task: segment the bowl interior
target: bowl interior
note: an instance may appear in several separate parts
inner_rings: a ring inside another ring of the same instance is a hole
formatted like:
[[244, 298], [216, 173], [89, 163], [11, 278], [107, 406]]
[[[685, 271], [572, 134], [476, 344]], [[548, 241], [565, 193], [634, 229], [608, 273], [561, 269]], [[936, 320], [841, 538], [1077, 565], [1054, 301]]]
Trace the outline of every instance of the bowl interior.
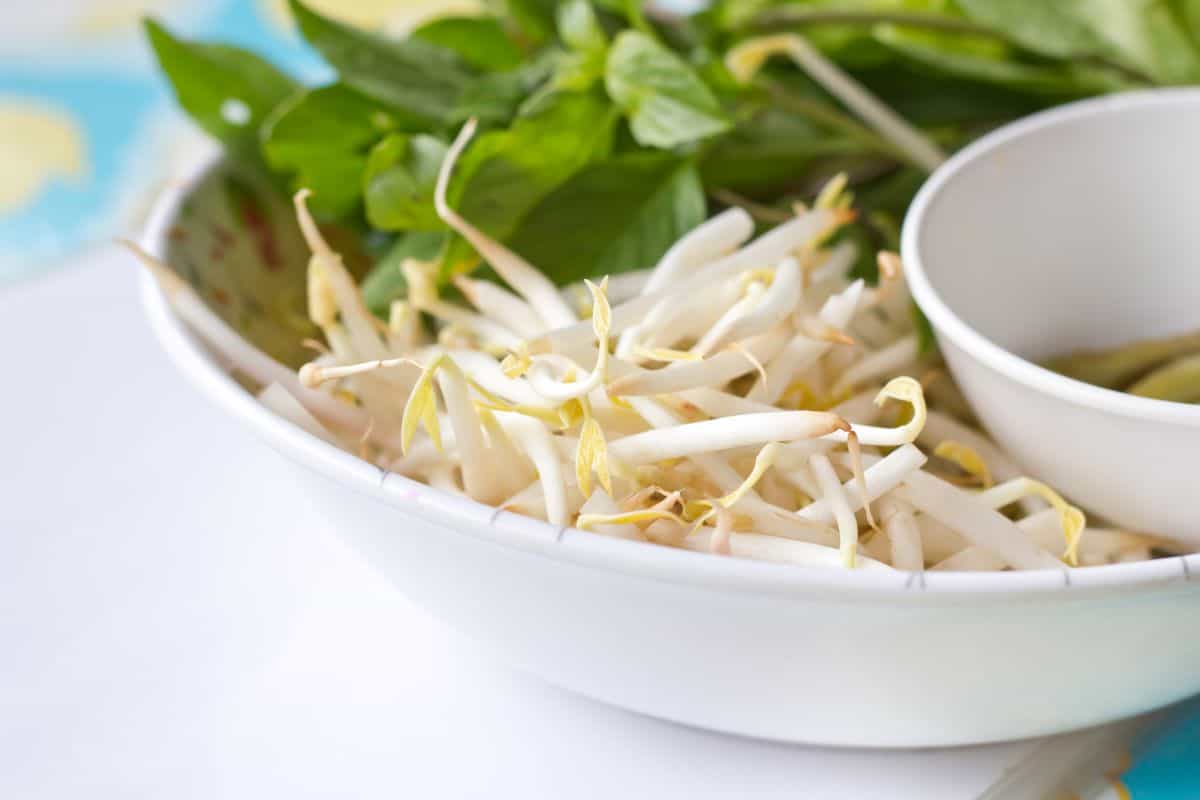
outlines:
[[[858, 597], [861, 591], [917, 604], [941, 605], [956, 597], [979, 605], [1031, 600], [1043, 593], [1080, 596], [1080, 590], [1104, 592], [1171, 584], [1200, 571], [1200, 556], [1107, 566], [1068, 573], [1058, 570], [987, 573], [957, 572], [897, 573], [830, 570], [823, 567], [799, 567], [736, 559], [722, 559], [572, 530], [561, 531], [547, 523], [507, 513], [389, 474], [382, 483], [374, 468], [277, 417], [227, 374], [220, 360], [170, 312], [167, 298], [147, 274], [142, 284], [151, 327], [181, 371], [222, 410], [241, 421], [276, 449], [331, 479], [413, 512], [413, 505], [455, 531], [593, 567], [667, 580], [749, 591], [835, 598]], [[148, 249], [181, 275], [242, 335], [278, 360], [297, 366], [311, 357], [301, 339], [315, 333], [306, 319], [304, 289], [308, 251], [301, 238], [287, 197], [275, 184], [218, 160], [199, 165], [194, 174], [164, 195], [155, 209], [143, 240]], [[322, 225], [323, 232], [342, 253], [351, 271], [360, 274], [368, 263], [361, 230]]]
[[931, 196], [917, 239], [923, 267], [934, 291], [963, 322], [1005, 349], [1034, 361], [1080, 349], [1110, 346], [1141, 338], [1184, 332], [1198, 327], [1194, 301], [1200, 292], [1195, 233], [1200, 211], [1196, 196], [1200, 181], [1200, 92], [1184, 91], [1120, 97], [1025, 121], [967, 155]]
[[[201, 174], [182, 199], [166, 230], [166, 263], [196, 289], [206, 302], [245, 338], [282, 363], [298, 368], [313, 355], [302, 342], [321, 335], [306, 315], [306, 272], [309, 254], [295, 219], [294, 210], [282, 188], [263, 176], [223, 161]], [[363, 247], [364, 234], [347, 226], [322, 224], [321, 230], [358, 278], [369, 268], [370, 260]]]

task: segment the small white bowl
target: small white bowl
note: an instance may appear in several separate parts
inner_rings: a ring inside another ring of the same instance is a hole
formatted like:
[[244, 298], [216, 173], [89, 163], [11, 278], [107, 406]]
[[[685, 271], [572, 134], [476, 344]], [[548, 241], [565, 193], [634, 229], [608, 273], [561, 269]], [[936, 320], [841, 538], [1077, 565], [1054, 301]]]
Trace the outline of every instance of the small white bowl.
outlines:
[[[179, 320], [148, 276], [142, 287], [150, 324], [176, 366], [215, 406], [281, 454], [278, 478], [307, 486], [314, 505], [365, 558], [413, 601], [493, 649], [504, 659], [555, 684], [621, 707], [700, 727], [777, 740], [866, 747], [915, 747], [970, 744], [1052, 734], [1136, 714], [1200, 692], [1200, 578], [1200, 555], [1108, 567], [987, 574], [870, 572], [795, 567], [700, 554], [555, 527], [436, 490], [368, 464], [274, 415], [225, 372], [221, 362]], [[213, 162], [162, 197], [143, 240], [145, 246], [204, 291], [218, 309], [236, 321], [269, 303], [269, 295], [303, 286], [303, 256], [280, 262], [290, 243], [265, 248], [261, 223], [250, 234], [236, 226], [246, 187], [229, 191], [226, 167]], [[295, 332], [252, 316], [247, 336], [264, 347], [294, 347]], [[230, 295], [239, 289], [263, 291], [258, 303], [239, 307]], [[254, 221], [287, 213], [286, 203], [280, 209], [258, 209]], [[213, 243], [225, 259], [212, 264]]]
[[939, 168], [918, 194], [904, 222], [902, 252], [912, 294], [931, 322], [947, 362], [983, 424], [1032, 475], [1047, 481], [1079, 504], [1121, 526], [1168, 536], [1200, 547], [1200, 406], [1147, 399], [1093, 386], [1051, 372], [1035, 363], [1052, 356], [1200, 328], [1200, 89], [1140, 92], [1080, 102], [1028, 117], [979, 139]]

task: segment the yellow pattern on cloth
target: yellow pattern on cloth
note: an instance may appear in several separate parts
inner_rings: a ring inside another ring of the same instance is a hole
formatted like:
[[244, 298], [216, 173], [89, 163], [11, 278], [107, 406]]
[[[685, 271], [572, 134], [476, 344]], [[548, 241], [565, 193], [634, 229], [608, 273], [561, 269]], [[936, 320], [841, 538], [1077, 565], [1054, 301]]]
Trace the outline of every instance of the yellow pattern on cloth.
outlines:
[[77, 184], [86, 179], [89, 171], [85, 133], [81, 124], [65, 109], [54, 106], [43, 100], [0, 97], [0, 214], [11, 213], [33, 202], [52, 181], [62, 178]]
[[[481, 0], [352, 0], [309, 0], [308, 6], [318, 12], [359, 27], [395, 34], [402, 34], [408, 32], [434, 17], [449, 16], [478, 15], [485, 9]], [[267, 16], [282, 29], [290, 29], [292, 24], [285, 0], [260, 0], [267, 12]]]

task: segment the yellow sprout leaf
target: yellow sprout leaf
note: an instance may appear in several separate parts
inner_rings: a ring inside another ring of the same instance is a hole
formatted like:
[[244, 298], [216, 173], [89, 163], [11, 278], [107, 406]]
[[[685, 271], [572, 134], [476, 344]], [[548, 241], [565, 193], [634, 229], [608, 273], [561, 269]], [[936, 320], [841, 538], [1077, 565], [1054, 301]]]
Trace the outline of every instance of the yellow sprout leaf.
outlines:
[[606, 443], [600, 424], [588, 414], [583, 424], [577, 449], [576, 468], [577, 479], [582, 493], [587, 498], [591, 493], [591, 476], [593, 471], [607, 494], [612, 495], [611, 475], [608, 466]]
[[787, 34], [754, 37], [731, 49], [726, 56], [725, 65], [736, 81], [745, 84], [757, 73], [768, 58], [777, 54], [790, 52], [795, 36]]
[[731, 507], [744, 497], [748, 492], [752, 490], [765, 473], [773, 464], [781, 448], [780, 443], [772, 442], [762, 447], [756, 457], [754, 465], [747, 477], [736, 489], [718, 500], [721, 505], [727, 508]]
[[307, 273], [307, 299], [309, 318], [318, 326], [323, 329], [329, 328], [336, 324], [338, 311], [336, 300], [333, 290], [321, 267], [320, 259], [314, 258], [310, 262]]
[[611, 308], [607, 297], [608, 283], [608, 277], [605, 276], [598, 287], [589, 280], [585, 280], [585, 284], [592, 297], [592, 321], [594, 331], [601, 345], [602, 352], [607, 350], [607, 341], [611, 327]]
[[422, 308], [438, 301], [437, 274], [439, 267], [438, 262], [427, 262], [416, 259], [410, 258], [404, 260], [401, 265], [401, 271], [406, 280], [408, 289], [408, 300], [415, 308]]
[[1066, 502], [1064, 498], [1043, 482], [1024, 477], [1013, 479], [983, 492], [979, 495], [986, 499], [993, 507], [1000, 508], [1027, 496], [1036, 496], [1046, 501], [1057, 512], [1064, 536], [1065, 544], [1063, 559], [1072, 566], [1078, 566], [1078, 550], [1083, 532], [1086, 526], [1086, 517], [1080, 509]]
[[1038, 481], [1026, 479], [1029, 493], [1039, 496], [1051, 505], [1058, 514], [1063, 532], [1065, 544], [1063, 559], [1072, 566], [1078, 566], [1078, 550], [1086, 523], [1086, 517], [1080, 509], [1068, 503], [1056, 492], [1048, 486]]
[[433, 382], [434, 375], [444, 362], [445, 356], [440, 356], [425, 368], [413, 389], [405, 406], [401, 424], [401, 448], [406, 453], [418, 428], [423, 425], [439, 451], [442, 447]]
[[995, 484], [985, 461], [973, 448], [959, 442], [951, 440], [945, 440], [938, 444], [934, 451], [934, 455], [952, 462], [969, 474], [977, 479], [984, 488], [989, 488]]
[[746, 478], [734, 491], [714, 500], [710, 499], [688, 501], [683, 506], [683, 518], [693, 523], [688, 535], [695, 533], [701, 526], [723, 509], [727, 509], [733, 506], [752, 490], [765, 473], [773, 464], [782, 446], [778, 443], [768, 443], [757, 454], [753, 468]]
[[511, 379], [517, 379], [526, 374], [532, 365], [532, 359], [527, 344], [522, 342], [520, 347], [515, 351], [505, 356], [500, 365], [502, 372]]
[[847, 196], [846, 191], [848, 184], [848, 177], [846, 173], [840, 172], [830, 179], [819, 192], [814, 204], [815, 209], [836, 209], [848, 207], [848, 204], [844, 204], [844, 200]]
[[683, 526], [687, 524], [686, 520], [673, 512], [657, 508], [649, 508], [611, 514], [579, 514], [575, 525], [581, 530], [588, 530], [599, 525], [609, 525], [640, 524], [661, 519], [671, 520]]

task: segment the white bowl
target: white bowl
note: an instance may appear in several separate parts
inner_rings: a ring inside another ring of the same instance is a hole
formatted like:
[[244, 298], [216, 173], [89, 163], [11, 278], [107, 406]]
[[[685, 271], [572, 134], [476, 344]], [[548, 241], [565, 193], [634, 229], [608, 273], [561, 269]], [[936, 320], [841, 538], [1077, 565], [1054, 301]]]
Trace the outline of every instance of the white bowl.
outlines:
[[[851, 746], [916, 747], [988, 742], [1048, 734], [1092, 725], [1155, 708], [1200, 691], [1200, 579], [1200, 556], [1081, 570], [985, 574], [858, 572], [767, 564], [681, 551], [555, 527], [453, 496], [378, 469], [313, 437], [268, 411], [223, 371], [217, 359], [175, 317], [152, 279], [144, 280], [144, 298], [151, 325], [175, 364], [216, 406], [280, 453], [280, 477], [307, 485], [314, 503], [353, 545], [407, 596], [450, 624], [491, 647], [506, 660], [563, 687], [611, 704], [691, 725], [769, 739]], [[159, 204], [144, 240], [147, 247], [189, 276], [204, 265], [188, 262], [209, 247], [180, 251], [206, 213], [199, 199], [222, 176], [220, 165], [210, 165], [196, 178], [176, 188]]]
[[919, 192], [904, 223], [902, 249], [910, 290], [932, 324], [945, 359], [985, 427], [1034, 475], [1051, 483], [1081, 505], [1123, 526], [1173, 537], [1200, 547], [1200, 506], [1194, 499], [1200, 484], [1200, 406], [1140, 398], [1085, 384], [1041, 368], [1033, 362], [1068, 352], [1193, 330], [1200, 326], [1200, 268], [1197, 239], [1200, 228], [1200, 90], [1159, 90], [1084, 101], [1037, 114], [983, 137], [942, 166]]

